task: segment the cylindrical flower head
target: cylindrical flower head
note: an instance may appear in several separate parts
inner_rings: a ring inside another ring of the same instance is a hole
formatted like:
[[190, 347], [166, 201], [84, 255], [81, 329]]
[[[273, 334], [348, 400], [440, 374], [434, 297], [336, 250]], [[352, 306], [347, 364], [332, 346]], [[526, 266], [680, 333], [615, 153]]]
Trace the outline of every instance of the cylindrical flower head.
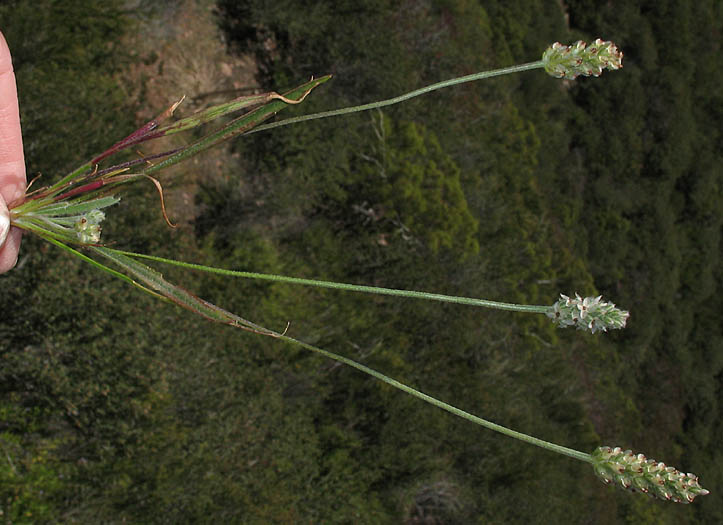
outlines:
[[91, 244], [95, 244], [100, 241], [101, 233], [100, 223], [104, 220], [105, 216], [104, 212], [97, 210], [92, 210], [79, 218], [74, 227], [79, 240], [83, 243]]
[[679, 503], [691, 503], [697, 495], [709, 495], [709, 491], [699, 486], [698, 477], [691, 473], [683, 473], [660, 462], [647, 458], [642, 454], [635, 454], [629, 450], [624, 451], [619, 447], [612, 448], [607, 446], [596, 449], [592, 454], [593, 466], [596, 475], [607, 484], [612, 483], [631, 492], [641, 492], [668, 501]]
[[624, 328], [629, 317], [629, 312], [617, 308], [614, 304], [601, 301], [602, 296], [581, 298], [577, 293], [574, 299], [562, 294], [561, 298], [548, 309], [547, 315], [561, 328], [573, 326], [580, 330], [588, 330], [592, 333], [599, 331], [605, 332], [609, 329], [620, 329]]
[[590, 76], [599, 76], [604, 69], [615, 70], [622, 68], [623, 53], [611, 42], [597, 39], [588, 46], [584, 41], [578, 41], [569, 46], [556, 42], [545, 50], [542, 57], [545, 69], [550, 75], [557, 78], [574, 79], [579, 75]]

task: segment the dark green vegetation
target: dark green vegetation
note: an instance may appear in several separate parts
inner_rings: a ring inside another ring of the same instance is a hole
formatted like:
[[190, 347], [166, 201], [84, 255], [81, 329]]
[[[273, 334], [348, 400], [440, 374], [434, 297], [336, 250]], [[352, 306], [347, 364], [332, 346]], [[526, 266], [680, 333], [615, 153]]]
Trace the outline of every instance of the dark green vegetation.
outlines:
[[[386, 98], [428, 83], [476, 71], [536, 60], [548, 44], [601, 37], [615, 41], [625, 53], [624, 70], [566, 84], [537, 71], [461, 86], [379, 112], [282, 128], [235, 141], [238, 160], [199, 187], [198, 215], [184, 231], [167, 230], [148, 187], [130, 192], [110, 217], [104, 234], [123, 248], [232, 268], [529, 303], [551, 304], [559, 293], [603, 294], [633, 314], [625, 332], [595, 336], [555, 329], [541, 317], [165, 271], [168, 277], [246, 318], [280, 330], [291, 320], [290, 335], [346, 355], [475, 414], [538, 437], [587, 452], [602, 444], [629, 447], [697, 475], [712, 494], [688, 506], [667, 504], [602, 486], [587, 465], [510, 440], [441, 412], [358, 373], [273, 340], [213, 325], [146, 296], [35, 240], [26, 238], [18, 268], [0, 279], [0, 509], [8, 522], [295, 523], [722, 523], [721, 322], [721, 75], [719, 2], [667, 0], [609, 3], [568, 1], [569, 30], [558, 1], [384, 0], [308, 2], [219, 1], [219, 18], [234, 48], [257, 54], [264, 88], [283, 89], [314, 75], [333, 73], [335, 78], [295, 111], [306, 112]], [[130, 57], [110, 44], [134, 26], [128, 14], [87, 0], [0, 4], [0, 24], [15, 55], [29, 173], [55, 177], [132, 131], [135, 101], [125, 100], [118, 79]]]

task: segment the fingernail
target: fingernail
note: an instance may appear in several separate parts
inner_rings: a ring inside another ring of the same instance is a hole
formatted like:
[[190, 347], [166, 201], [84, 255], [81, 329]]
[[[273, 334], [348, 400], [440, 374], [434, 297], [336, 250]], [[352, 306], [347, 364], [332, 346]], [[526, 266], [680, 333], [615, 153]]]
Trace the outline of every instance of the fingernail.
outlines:
[[0, 213], [0, 247], [5, 243], [5, 238], [7, 237], [10, 230], [10, 215], [7, 210], [2, 210]]
[[4, 201], [0, 196], [0, 247], [3, 245], [8, 234], [10, 227], [10, 220], [9, 211], [6, 206]]

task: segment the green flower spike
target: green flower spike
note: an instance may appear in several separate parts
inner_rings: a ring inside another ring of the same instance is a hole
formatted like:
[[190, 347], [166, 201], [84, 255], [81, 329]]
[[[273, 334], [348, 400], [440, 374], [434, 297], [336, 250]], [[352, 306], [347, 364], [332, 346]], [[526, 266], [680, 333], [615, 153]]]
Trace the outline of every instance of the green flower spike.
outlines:
[[653, 459], [648, 459], [642, 454], [635, 454], [629, 450], [624, 451], [619, 447], [612, 448], [605, 446], [595, 450], [592, 455], [593, 465], [596, 475], [604, 482], [608, 484], [612, 483], [632, 492], [639, 491], [660, 499], [680, 503], [691, 503], [697, 495], [709, 495], [709, 491], [701, 487], [698, 482], [698, 477], [691, 473], [686, 474]]
[[104, 220], [105, 216], [104, 212], [95, 209], [80, 217], [74, 225], [77, 236], [80, 242], [88, 244], [96, 244], [100, 241], [101, 231], [100, 223]]
[[549, 308], [546, 314], [561, 328], [574, 326], [579, 330], [588, 330], [592, 333], [599, 331], [605, 332], [609, 329], [623, 329], [630, 315], [627, 311], [617, 308], [614, 304], [601, 301], [602, 296], [581, 298], [577, 293], [574, 299], [562, 294], [559, 300]]
[[546, 72], [555, 78], [575, 79], [579, 75], [598, 77], [604, 69], [615, 70], [622, 68], [623, 53], [611, 42], [597, 39], [588, 46], [584, 41], [578, 41], [569, 46], [557, 42], [547, 48], [542, 57]]

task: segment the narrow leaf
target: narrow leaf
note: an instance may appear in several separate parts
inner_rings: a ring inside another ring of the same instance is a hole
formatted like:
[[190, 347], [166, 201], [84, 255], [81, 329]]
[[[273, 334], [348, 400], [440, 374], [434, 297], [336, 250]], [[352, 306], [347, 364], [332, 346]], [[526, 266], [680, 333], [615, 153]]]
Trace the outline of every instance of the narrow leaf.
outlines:
[[82, 202], [66, 201], [59, 202], [46, 206], [42, 208], [42, 215], [49, 217], [58, 216], [77, 215], [82, 214], [95, 209], [102, 209], [113, 205], [119, 202], [120, 198], [113, 196], [108, 196]]
[[207, 108], [192, 115], [181, 119], [175, 122], [159, 128], [154, 134], [158, 136], [175, 133], [189, 129], [211, 121], [233, 112], [256, 105], [265, 104], [276, 98], [281, 96], [274, 92], [270, 92], [257, 95], [252, 95], [239, 97], [231, 101]]
[[[159, 171], [184, 160], [221, 142], [248, 131], [260, 123], [274, 115], [290, 103], [280, 99], [272, 99], [272, 101], [234, 120], [222, 128], [212, 133], [168, 158], [144, 170], [145, 175]], [[325, 76], [318, 79], [314, 79], [292, 90], [284, 95], [286, 99], [296, 102], [302, 101], [311, 90], [330, 79], [330, 76]]]
[[271, 335], [271, 333], [262, 327], [240, 317], [198, 297], [186, 290], [165, 280], [161, 273], [122, 254], [104, 247], [94, 246], [90, 248], [96, 253], [111, 260], [125, 271], [131, 274], [149, 288], [180, 306], [189, 310], [207, 319], [262, 334]]

